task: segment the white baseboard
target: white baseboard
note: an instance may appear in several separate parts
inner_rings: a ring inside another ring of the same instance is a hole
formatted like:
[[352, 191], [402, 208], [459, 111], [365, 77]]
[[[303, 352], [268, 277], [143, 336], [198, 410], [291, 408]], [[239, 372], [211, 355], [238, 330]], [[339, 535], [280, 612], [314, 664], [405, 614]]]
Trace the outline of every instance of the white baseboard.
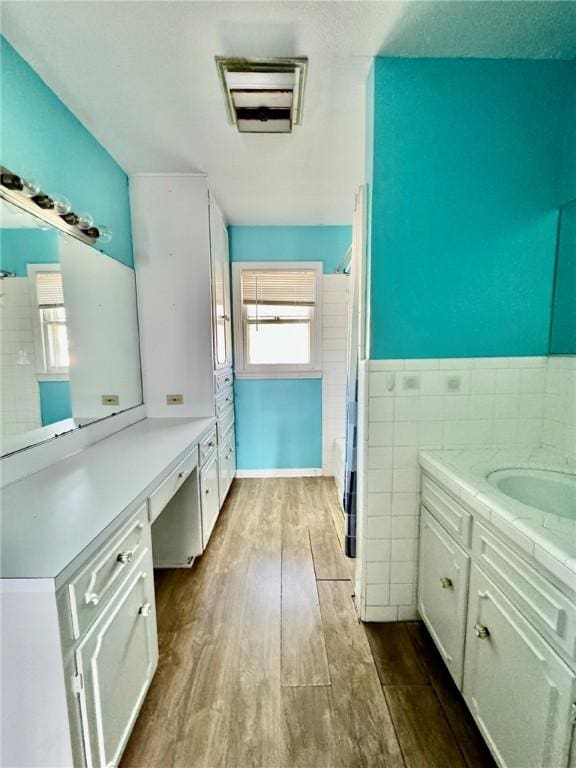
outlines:
[[314, 477], [323, 475], [322, 468], [279, 468], [275, 469], [262, 469], [236, 470], [236, 477], [241, 479], [244, 478], [267, 478], [300, 477]]

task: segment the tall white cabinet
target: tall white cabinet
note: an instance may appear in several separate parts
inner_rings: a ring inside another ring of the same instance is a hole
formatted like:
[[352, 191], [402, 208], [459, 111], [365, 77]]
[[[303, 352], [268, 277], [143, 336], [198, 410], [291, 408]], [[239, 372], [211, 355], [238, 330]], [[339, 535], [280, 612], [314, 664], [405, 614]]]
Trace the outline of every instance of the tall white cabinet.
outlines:
[[[190, 174], [143, 174], [130, 177], [130, 189], [141, 344], [144, 399], [149, 417], [217, 417], [217, 430], [213, 456], [207, 455], [200, 476], [201, 493], [215, 496], [221, 507], [235, 474], [234, 423], [229, 252], [226, 223], [216, 201], [209, 191], [206, 176]], [[211, 530], [215, 521], [211, 519], [205, 526]], [[214, 473], [218, 480], [214, 488]]]

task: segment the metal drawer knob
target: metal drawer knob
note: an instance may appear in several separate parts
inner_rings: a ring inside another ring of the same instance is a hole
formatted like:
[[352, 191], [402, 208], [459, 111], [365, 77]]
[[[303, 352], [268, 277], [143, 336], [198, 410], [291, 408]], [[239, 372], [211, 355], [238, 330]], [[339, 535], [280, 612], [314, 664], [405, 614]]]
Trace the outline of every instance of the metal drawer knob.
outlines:
[[216, 446], [215, 445], [214, 441], [210, 441], [208, 444], [208, 447], [212, 448], [212, 447]]
[[211, 489], [209, 488], [208, 487], [205, 491], [205, 494], [208, 495], [210, 493]]
[[453, 583], [451, 579], [447, 577], [442, 577], [440, 580], [441, 585], [443, 589], [449, 589], [453, 587]]
[[182, 471], [178, 473], [178, 478], [182, 479], [186, 477], [187, 477], [188, 473], [187, 471]]
[[481, 624], [477, 623], [474, 627], [475, 635], [480, 639], [484, 639], [489, 637], [490, 633], [489, 629], [485, 626]]
[[133, 561], [134, 557], [134, 553], [130, 551], [120, 552], [117, 557], [117, 562], [124, 564], [127, 564]]
[[150, 603], [148, 602], [142, 605], [139, 609], [139, 615], [146, 617], [150, 615], [152, 607]]

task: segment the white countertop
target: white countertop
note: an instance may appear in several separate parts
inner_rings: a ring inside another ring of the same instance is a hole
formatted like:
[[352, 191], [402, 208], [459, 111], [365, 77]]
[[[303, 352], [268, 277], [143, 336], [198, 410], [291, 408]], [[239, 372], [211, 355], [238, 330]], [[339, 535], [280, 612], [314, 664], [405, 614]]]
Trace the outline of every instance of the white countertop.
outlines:
[[37, 473], [4, 487], [1, 492], [1, 546], [0, 577], [13, 579], [34, 578], [56, 579], [69, 564], [98, 538], [107, 536], [122, 519], [122, 513], [136, 501], [145, 498], [147, 489], [167, 475], [189, 449], [215, 423], [215, 419], [145, 419], [64, 459]]
[[490, 472], [502, 468], [535, 468], [574, 472], [574, 464], [551, 451], [540, 448], [519, 448], [513, 449], [447, 450], [420, 450], [420, 464], [423, 469], [447, 488], [467, 506], [473, 514], [489, 521], [519, 547], [525, 551], [567, 586], [576, 591], [576, 521], [549, 514], [517, 501], [504, 494], [486, 480], [486, 475]]

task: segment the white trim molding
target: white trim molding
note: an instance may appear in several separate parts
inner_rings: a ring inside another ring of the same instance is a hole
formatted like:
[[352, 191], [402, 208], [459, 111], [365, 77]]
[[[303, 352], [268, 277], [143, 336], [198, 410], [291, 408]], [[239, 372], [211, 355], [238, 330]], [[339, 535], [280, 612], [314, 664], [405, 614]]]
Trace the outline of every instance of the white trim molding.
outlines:
[[321, 468], [278, 468], [274, 469], [259, 469], [237, 470], [236, 475], [237, 479], [250, 478], [278, 478], [301, 477], [314, 477], [321, 476], [323, 472]]

